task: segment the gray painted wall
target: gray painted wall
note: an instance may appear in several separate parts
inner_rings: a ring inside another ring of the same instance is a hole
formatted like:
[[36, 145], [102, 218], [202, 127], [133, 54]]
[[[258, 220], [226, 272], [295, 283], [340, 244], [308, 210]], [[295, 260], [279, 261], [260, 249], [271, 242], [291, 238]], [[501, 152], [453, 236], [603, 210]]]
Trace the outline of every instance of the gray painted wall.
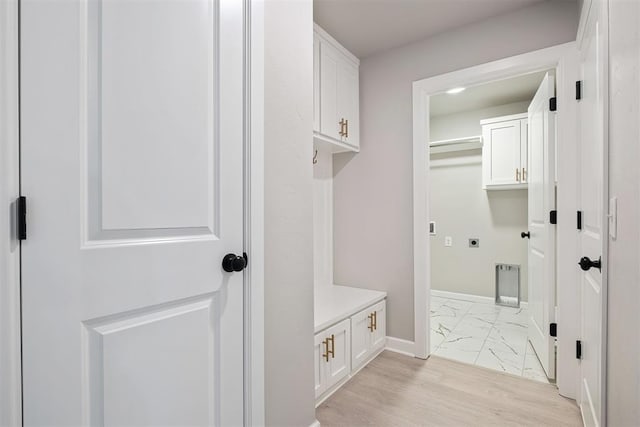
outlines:
[[[431, 181], [431, 209], [430, 220], [436, 221], [436, 235], [431, 237], [431, 289], [482, 296], [495, 297], [495, 263], [520, 264], [520, 293], [521, 301], [527, 301], [527, 242], [520, 238], [520, 232], [527, 229], [527, 190], [489, 191], [482, 189], [482, 149], [436, 154], [431, 155], [430, 177]], [[432, 140], [450, 139], [481, 134], [480, 120], [495, 117], [526, 112], [530, 102], [516, 103], [430, 118]], [[480, 238], [479, 248], [469, 248], [468, 238]], [[444, 247], [445, 236], [452, 236], [453, 242], [452, 247]]]
[[608, 350], [607, 371], [608, 377], [607, 426], [640, 426], [640, 310], [640, 268], [638, 262], [640, 258], [640, 171], [638, 167], [640, 160], [640, 45], [640, 2], [634, 1], [612, 0], [610, 4], [610, 181], [610, 197], [618, 197], [618, 239], [609, 240]]
[[313, 363], [313, 278], [312, 171], [313, 79], [312, 0], [290, 0], [264, 2], [265, 52], [265, 116], [265, 368], [266, 424], [272, 426], [309, 426], [315, 421]]
[[334, 278], [336, 283], [388, 291], [388, 335], [409, 340], [414, 340], [413, 285], [412, 177], [412, 82], [421, 79], [511, 56], [575, 40], [578, 20], [577, 3], [572, 1], [550, 1], [441, 34], [426, 40], [369, 57], [362, 61], [360, 71], [361, 151], [358, 155], [344, 154], [334, 156]]

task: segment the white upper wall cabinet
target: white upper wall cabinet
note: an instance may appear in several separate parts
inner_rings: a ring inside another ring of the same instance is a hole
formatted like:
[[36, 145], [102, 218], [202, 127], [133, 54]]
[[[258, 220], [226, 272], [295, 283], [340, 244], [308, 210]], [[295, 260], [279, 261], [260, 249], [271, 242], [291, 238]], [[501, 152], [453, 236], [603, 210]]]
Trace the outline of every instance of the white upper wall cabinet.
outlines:
[[319, 26], [314, 25], [314, 139], [316, 143], [328, 145], [333, 152], [359, 151], [359, 60], [342, 46]]
[[483, 154], [482, 162], [483, 174], [483, 188], [489, 190], [514, 189], [527, 189], [527, 166], [528, 158], [527, 135], [528, 130], [527, 119], [527, 113], [482, 120]]

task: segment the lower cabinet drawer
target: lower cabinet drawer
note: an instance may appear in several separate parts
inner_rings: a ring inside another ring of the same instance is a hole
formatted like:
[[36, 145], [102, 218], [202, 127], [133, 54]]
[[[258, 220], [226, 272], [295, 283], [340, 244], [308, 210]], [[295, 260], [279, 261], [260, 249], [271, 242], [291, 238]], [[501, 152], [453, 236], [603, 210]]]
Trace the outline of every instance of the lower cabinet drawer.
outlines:
[[341, 380], [349, 375], [351, 371], [351, 321], [347, 319], [315, 335], [314, 344], [315, 361], [314, 365], [315, 375], [315, 395], [318, 397]]

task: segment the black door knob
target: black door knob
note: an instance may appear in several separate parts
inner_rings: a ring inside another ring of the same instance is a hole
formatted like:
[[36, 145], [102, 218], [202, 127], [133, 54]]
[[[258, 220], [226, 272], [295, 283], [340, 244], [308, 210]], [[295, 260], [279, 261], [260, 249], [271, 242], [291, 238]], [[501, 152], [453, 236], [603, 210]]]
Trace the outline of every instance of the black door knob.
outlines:
[[246, 252], [243, 256], [239, 256], [234, 254], [228, 254], [223, 258], [222, 263], [222, 267], [224, 271], [229, 272], [239, 272], [245, 269], [248, 263]]
[[529, 238], [530, 240], [530, 232], [528, 231], [526, 232], [521, 232], [521, 238]]
[[591, 260], [590, 258], [586, 257], [582, 257], [578, 263], [583, 271], [588, 271], [591, 267], [596, 268], [601, 271], [601, 258], [600, 256], [598, 260]]

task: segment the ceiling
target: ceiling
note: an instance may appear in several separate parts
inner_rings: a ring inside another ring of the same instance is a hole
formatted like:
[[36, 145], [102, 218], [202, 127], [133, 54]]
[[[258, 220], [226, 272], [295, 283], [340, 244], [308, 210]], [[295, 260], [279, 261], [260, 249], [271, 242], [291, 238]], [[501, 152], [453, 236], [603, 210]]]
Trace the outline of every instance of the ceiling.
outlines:
[[463, 92], [456, 94], [449, 94], [445, 93], [436, 95], [430, 97], [430, 116], [437, 116], [479, 109], [525, 101], [530, 101], [533, 97], [543, 78], [546, 72], [544, 71], [520, 76], [510, 79], [502, 80], [468, 88]]
[[519, 9], [546, 0], [314, 0], [314, 21], [360, 59], [372, 54], [413, 42], [425, 39], [436, 34]]

